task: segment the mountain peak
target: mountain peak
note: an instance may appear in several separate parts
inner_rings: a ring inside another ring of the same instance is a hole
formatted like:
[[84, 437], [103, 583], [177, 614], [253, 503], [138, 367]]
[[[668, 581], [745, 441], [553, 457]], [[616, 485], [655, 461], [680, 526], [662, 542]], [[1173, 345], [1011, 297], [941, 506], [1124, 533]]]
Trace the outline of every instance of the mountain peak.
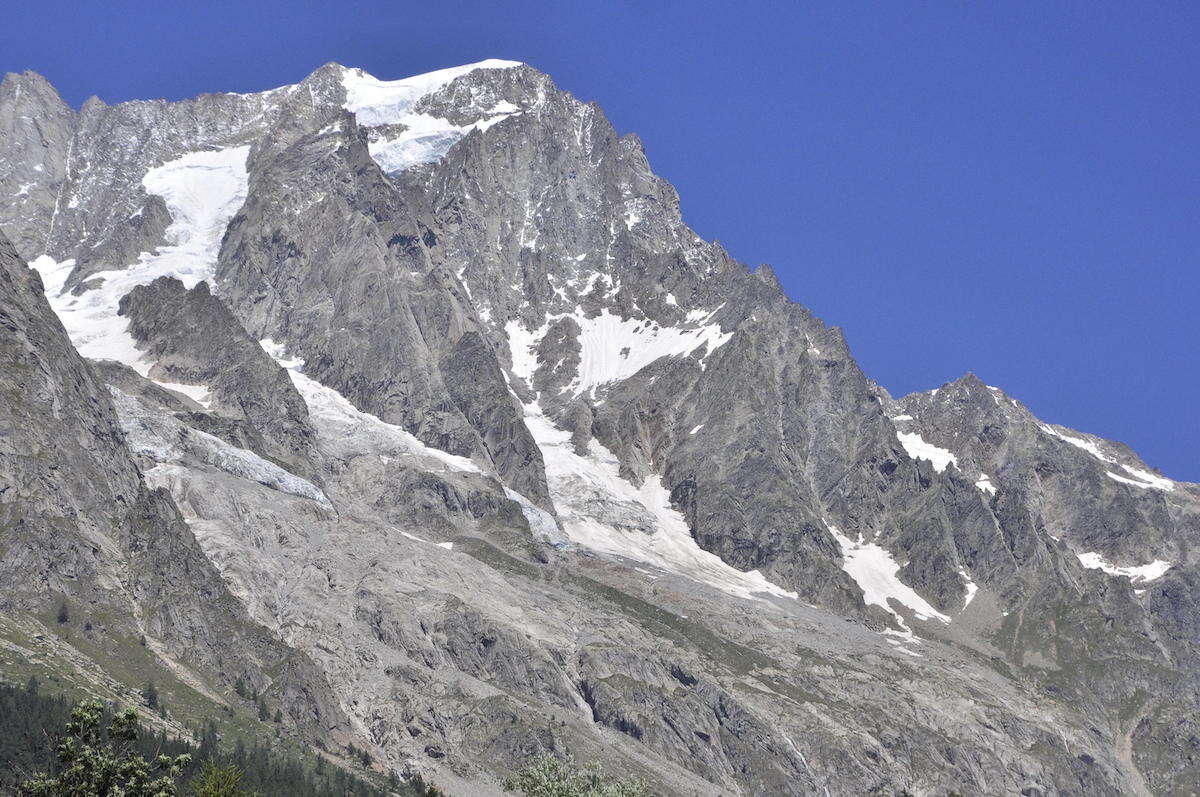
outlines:
[[[297, 84], [265, 92], [89, 107], [81, 121], [31, 90], [39, 78], [11, 75], [0, 92], [0, 165], [0, 226], [37, 258], [29, 271], [0, 236], [0, 390], [0, 516], [19, 519], [0, 539], [0, 596], [23, 590], [21, 623], [56, 642], [36, 649], [47, 656], [93, 638], [51, 617], [64, 596], [81, 616], [99, 593], [119, 596], [133, 644], [105, 647], [139, 656], [136, 669], [75, 649], [97, 671], [153, 673], [185, 707], [176, 672], [241, 720], [269, 705], [281, 722], [263, 727], [327, 751], [366, 750], [383, 772], [421, 771], [469, 793], [489, 793], [534, 750], [597, 750], [662, 793], [1124, 793], [1139, 737], [1171, 739], [1135, 762], [1162, 784], [1199, 749], [1175, 743], [1200, 734], [1197, 610], [1181, 598], [1195, 574], [1200, 494], [1155, 475], [1105, 441], [1043, 424], [973, 373], [895, 403], [856, 364], [841, 332], [786, 298], [770, 265], [750, 270], [685, 225], [675, 189], [657, 175], [634, 134], [619, 137], [597, 105], [583, 104], [519, 62], [491, 59], [391, 80], [331, 61]], [[311, 665], [284, 674], [252, 639], [231, 637], [229, 662], [215, 653], [225, 627], [257, 628]], [[127, 522], [108, 518], [120, 498], [154, 503], [161, 525]], [[226, 614], [181, 597], [228, 594]], [[185, 563], [161, 544], [176, 538], [193, 553]], [[1144, 694], [1140, 719], [1129, 715], [1132, 694]], [[53, 511], [29, 526], [34, 502]], [[928, 754], [955, 738], [953, 755]]]

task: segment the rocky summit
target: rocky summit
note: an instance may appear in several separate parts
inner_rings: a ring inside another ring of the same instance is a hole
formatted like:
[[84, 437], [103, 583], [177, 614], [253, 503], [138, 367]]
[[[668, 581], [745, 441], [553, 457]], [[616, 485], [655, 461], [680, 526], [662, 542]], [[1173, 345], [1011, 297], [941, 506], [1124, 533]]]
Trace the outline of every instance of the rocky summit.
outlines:
[[32, 675], [127, 705], [151, 679], [167, 708], [151, 719], [176, 736], [217, 715], [226, 731], [273, 739], [381, 777], [420, 774], [449, 794], [498, 794], [506, 777], [547, 752], [641, 778], [656, 795], [1028, 794], [1032, 795], [1193, 794], [1200, 788], [1200, 501], [1200, 485], [1171, 481], [1122, 444], [1039, 420], [1018, 399], [970, 374], [929, 392], [894, 399], [858, 367], [841, 332], [786, 296], [768, 266], [750, 269], [685, 225], [674, 188], [654, 173], [640, 141], [524, 63], [487, 61], [395, 81], [330, 63], [296, 84], [261, 93], [69, 107], [39, 74], [7, 74], [0, 89], [0, 677], [14, 682]]

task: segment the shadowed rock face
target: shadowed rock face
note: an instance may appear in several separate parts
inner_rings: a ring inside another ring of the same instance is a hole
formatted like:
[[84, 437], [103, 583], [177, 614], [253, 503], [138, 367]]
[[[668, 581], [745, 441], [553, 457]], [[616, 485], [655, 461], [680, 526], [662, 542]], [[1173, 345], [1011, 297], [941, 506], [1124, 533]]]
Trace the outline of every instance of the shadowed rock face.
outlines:
[[[642, 143], [526, 65], [494, 63], [390, 84], [331, 63], [299, 84], [264, 93], [68, 109], [37, 75], [9, 76], [0, 90], [0, 186], [30, 178], [29, 196], [0, 214], [26, 253], [76, 260], [62, 290], [85, 304], [107, 272], [175, 264], [130, 289], [112, 311], [137, 348], [124, 362], [82, 362], [14, 252], [2, 309], [9, 413], [0, 462], [5, 584], [34, 572], [2, 609], [41, 613], [58, 593], [115, 601], [111, 582], [142, 584], [115, 612], [190, 660], [216, 692], [228, 693], [230, 669], [216, 666], [212, 630], [228, 623], [254, 630], [227, 640], [244, 669], [287, 673], [271, 683], [291, 708], [287, 725], [333, 746], [351, 740], [389, 768], [424, 770], [468, 793], [488, 788], [537, 751], [568, 752], [646, 777], [663, 793], [1148, 793], [1191, 787], [1197, 676], [1197, 486], [1167, 481], [1121, 445], [1041, 422], [1016, 401], [972, 377], [896, 401], [862, 374], [841, 334], [786, 297], [768, 266], [750, 270], [685, 226], [674, 189], [651, 171]], [[171, 176], [194, 225], [219, 217], [210, 248], [179, 265], [180, 201], [163, 201], [160, 167], [237, 146], [245, 180], [215, 199], [239, 206], [210, 214], [202, 169]]]
[[249, 449], [307, 475], [313, 470], [308, 460], [311, 441], [307, 407], [283, 368], [270, 358], [256, 340], [250, 338], [222, 302], [212, 296], [205, 281], [188, 291], [178, 279], [163, 277], [148, 285], [137, 287], [120, 300], [119, 313], [130, 319], [130, 333], [155, 364], [148, 375], [164, 382], [205, 386], [210, 392], [210, 407], [215, 415], [240, 421]]

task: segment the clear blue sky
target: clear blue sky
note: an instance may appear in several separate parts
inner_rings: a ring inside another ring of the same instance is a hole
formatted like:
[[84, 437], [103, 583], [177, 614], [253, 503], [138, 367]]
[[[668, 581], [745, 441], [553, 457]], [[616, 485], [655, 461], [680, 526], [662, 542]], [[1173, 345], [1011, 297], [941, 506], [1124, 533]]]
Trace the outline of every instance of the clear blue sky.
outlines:
[[937, 386], [970, 370], [1021, 399], [1044, 419], [1127, 442], [1171, 477], [1200, 481], [1200, 6], [1187, 2], [820, 3], [522, 2], [20, 3], [6, 7], [0, 33], [0, 70], [39, 70], [76, 106], [94, 92], [106, 101], [257, 90], [296, 81], [330, 59], [391, 78], [491, 57], [525, 61], [551, 74], [561, 87], [602, 105], [619, 131], [640, 133], [655, 169], [679, 188], [686, 220], [747, 263], [771, 262], [792, 297], [844, 331], [865, 371], [897, 395]]

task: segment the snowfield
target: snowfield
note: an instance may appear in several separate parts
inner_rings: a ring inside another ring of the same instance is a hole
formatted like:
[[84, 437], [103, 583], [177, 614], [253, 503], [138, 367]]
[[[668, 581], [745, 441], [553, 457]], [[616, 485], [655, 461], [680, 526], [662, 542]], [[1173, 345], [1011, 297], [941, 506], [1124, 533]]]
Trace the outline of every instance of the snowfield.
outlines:
[[546, 324], [536, 330], [526, 330], [518, 320], [510, 320], [505, 327], [512, 354], [514, 374], [531, 384], [538, 365], [536, 348], [552, 322], [569, 317], [579, 326], [580, 363], [575, 378], [567, 388], [576, 396], [587, 393], [594, 398], [596, 389], [604, 385], [627, 379], [662, 357], [687, 356], [703, 350], [700, 365], [704, 368], [704, 359], [733, 337], [733, 332], [723, 332], [718, 324], [708, 324], [689, 328], [661, 326], [647, 319], [623, 318], [604, 309], [595, 317], [587, 318], [580, 307], [574, 313], [548, 316]]
[[424, 97], [437, 91], [457, 78], [479, 69], [505, 69], [520, 66], [519, 62], [491, 59], [476, 63], [432, 72], [393, 81], [383, 81], [359, 69], [345, 69], [342, 74], [342, 83], [346, 93], [345, 109], [355, 114], [359, 123], [366, 127], [402, 125], [403, 131], [370, 142], [368, 146], [371, 156], [386, 173], [393, 174], [418, 164], [439, 160], [447, 153], [452, 145], [474, 129], [485, 129], [522, 109], [502, 101], [489, 110], [490, 115], [470, 125], [457, 126], [447, 120], [414, 111], [416, 104]]
[[138, 261], [126, 268], [100, 272], [89, 277], [83, 284], [93, 287], [76, 297], [62, 288], [73, 267], [73, 259], [59, 263], [44, 255], [29, 264], [41, 274], [49, 301], [81, 355], [94, 359], [112, 359], [130, 366], [146, 377], [154, 363], [146, 362], [128, 331], [128, 321], [117, 314], [120, 299], [134, 288], [164, 276], [176, 277], [189, 289], [205, 279], [212, 285], [221, 240], [227, 225], [244, 202], [247, 191], [246, 160], [250, 146], [221, 150], [190, 153], [148, 171], [141, 184], [148, 193], [162, 197], [173, 219], [165, 234], [166, 243], [155, 251], [140, 254]]
[[593, 438], [584, 457], [575, 452], [568, 432], [557, 427], [536, 406], [526, 405], [525, 421], [543, 453], [550, 494], [564, 530], [572, 542], [603, 553], [639, 561], [710, 585], [742, 598], [783, 597], [797, 599], [797, 594], [773, 584], [756, 571], [742, 572], [697, 545], [682, 515], [671, 506], [668, 492], [657, 477], [650, 477], [639, 488], [620, 476], [617, 457]]

